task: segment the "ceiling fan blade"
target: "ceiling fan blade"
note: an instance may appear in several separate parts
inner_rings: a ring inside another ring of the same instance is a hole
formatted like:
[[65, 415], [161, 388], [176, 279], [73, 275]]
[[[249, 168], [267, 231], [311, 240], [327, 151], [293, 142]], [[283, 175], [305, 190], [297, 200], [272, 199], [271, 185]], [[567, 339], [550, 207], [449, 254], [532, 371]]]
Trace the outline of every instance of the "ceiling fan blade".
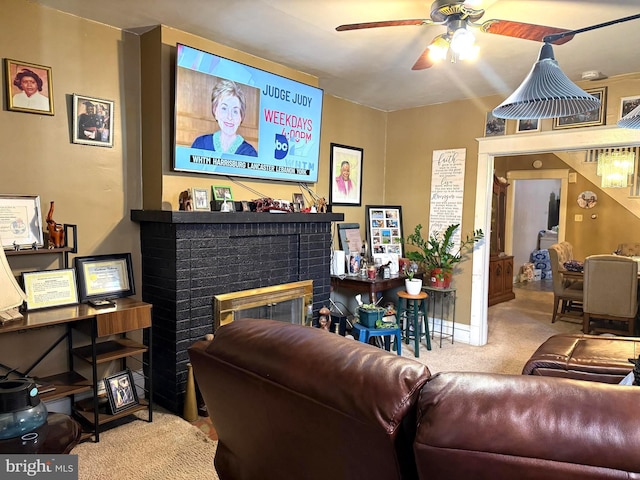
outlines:
[[429, 57], [429, 53], [430, 51], [428, 46], [420, 56], [417, 60], [412, 67], [412, 70], [422, 70], [430, 68], [433, 64], [433, 61]]
[[[540, 25], [504, 20], [488, 20], [480, 25], [481, 31], [488, 33], [536, 41], [542, 42], [543, 38], [548, 35], [567, 32], [572, 30], [548, 26]], [[574, 35], [567, 36], [551, 42], [556, 45], [561, 45], [571, 40]]]
[[348, 24], [341, 25], [335, 28], [338, 31], [342, 31], [364, 29], [371, 28], [395, 26], [416, 26], [433, 24], [434, 22], [428, 19], [409, 19], [407, 20], [397, 20], [383, 21]]

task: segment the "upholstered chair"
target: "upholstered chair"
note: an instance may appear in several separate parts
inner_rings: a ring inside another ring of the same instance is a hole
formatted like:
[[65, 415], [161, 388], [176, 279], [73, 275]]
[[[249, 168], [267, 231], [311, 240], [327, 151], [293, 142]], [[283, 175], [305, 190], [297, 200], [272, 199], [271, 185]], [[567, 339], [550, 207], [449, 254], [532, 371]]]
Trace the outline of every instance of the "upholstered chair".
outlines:
[[[617, 255], [594, 255], [586, 258], [584, 264], [583, 333], [612, 333], [634, 335], [635, 319], [638, 309], [638, 262], [630, 258]], [[616, 328], [621, 323], [626, 323], [627, 328]]]
[[552, 316], [552, 324], [559, 318], [568, 317], [582, 321], [583, 281], [578, 281], [565, 279], [562, 273], [564, 263], [573, 259], [573, 250], [572, 245], [568, 242], [561, 242], [552, 245], [548, 248], [552, 274], [554, 297], [554, 304]]

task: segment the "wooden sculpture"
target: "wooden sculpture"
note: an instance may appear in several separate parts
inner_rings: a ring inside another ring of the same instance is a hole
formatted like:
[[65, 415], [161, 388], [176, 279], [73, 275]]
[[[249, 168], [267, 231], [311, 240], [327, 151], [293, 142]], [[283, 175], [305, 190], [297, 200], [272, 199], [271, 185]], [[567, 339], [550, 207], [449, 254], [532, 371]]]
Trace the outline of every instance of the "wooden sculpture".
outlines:
[[54, 210], [54, 201], [50, 201], [50, 208], [46, 220], [48, 231], [49, 237], [48, 242], [49, 248], [59, 248], [64, 247], [65, 243], [64, 233], [64, 229], [63, 225], [55, 222], [52, 217]]

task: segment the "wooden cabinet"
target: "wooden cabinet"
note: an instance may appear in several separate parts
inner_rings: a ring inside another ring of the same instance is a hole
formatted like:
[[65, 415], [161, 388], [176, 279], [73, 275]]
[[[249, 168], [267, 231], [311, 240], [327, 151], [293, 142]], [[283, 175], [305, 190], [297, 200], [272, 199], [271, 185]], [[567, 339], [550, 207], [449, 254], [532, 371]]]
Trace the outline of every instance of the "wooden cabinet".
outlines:
[[504, 255], [505, 242], [506, 195], [509, 184], [501, 181], [494, 175], [492, 203], [490, 246], [489, 281], [488, 302], [489, 306], [516, 298], [513, 292], [513, 256]]
[[489, 266], [489, 283], [488, 304], [489, 306], [513, 299], [515, 295], [513, 291], [513, 256], [491, 256]]

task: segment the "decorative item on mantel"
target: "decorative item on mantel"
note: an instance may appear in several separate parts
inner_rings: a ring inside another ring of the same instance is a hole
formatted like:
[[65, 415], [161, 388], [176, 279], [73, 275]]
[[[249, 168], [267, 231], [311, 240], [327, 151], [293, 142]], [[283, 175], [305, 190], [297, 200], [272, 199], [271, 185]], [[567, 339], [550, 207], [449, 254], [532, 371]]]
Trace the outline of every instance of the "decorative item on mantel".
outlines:
[[54, 201], [50, 201], [50, 208], [46, 220], [48, 231], [49, 236], [48, 240], [48, 244], [49, 248], [59, 248], [64, 247], [65, 243], [64, 232], [64, 225], [57, 223], [53, 220], [54, 206]]
[[192, 198], [191, 194], [189, 190], [185, 190], [180, 193], [179, 198], [179, 210], [182, 211], [192, 211], [193, 209]]
[[324, 305], [319, 311], [319, 318], [318, 320], [319, 328], [323, 330], [330, 331], [331, 321], [331, 313], [329, 309]]

